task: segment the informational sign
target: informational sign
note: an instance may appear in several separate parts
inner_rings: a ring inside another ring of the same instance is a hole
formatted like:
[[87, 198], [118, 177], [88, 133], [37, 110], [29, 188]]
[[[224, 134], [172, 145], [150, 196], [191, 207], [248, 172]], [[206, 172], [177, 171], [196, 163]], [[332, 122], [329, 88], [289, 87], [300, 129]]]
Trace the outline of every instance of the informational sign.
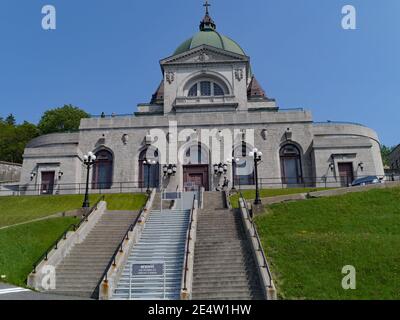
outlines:
[[131, 273], [132, 277], [139, 276], [163, 276], [164, 274], [164, 263], [150, 263], [146, 264], [132, 264]]
[[182, 193], [180, 192], [166, 192], [164, 193], [163, 194], [163, 200], [168, 200], [168, 201], [180, 199], [182, 198]]

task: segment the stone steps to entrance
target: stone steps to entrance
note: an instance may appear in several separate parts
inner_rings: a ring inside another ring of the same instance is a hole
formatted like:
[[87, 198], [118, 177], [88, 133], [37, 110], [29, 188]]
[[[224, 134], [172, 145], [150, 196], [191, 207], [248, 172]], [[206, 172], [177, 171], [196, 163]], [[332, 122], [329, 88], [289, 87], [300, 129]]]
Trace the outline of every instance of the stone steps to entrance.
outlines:
[[[117, 300], [140, 299], [158, 300], [167, 299], [179, 299], [180, 295], [187, 231], [189, 224], [190, 210], [166, 210], [161, 213], [157, 210], [149, 212], [150, 213], [139, 241], [133, 248], [130, 254], [112, 298]], [[157, 276], [131, 277], [130, 266], [135, 263], [154, 263], [157, 262], [163, 262], [165, 266], [165, 287], [164, 284], [164, 277]], [[159, 203], [154, 208], [159, 208]]]
[[107, 210], [104, 214], [81, 244], [74, 246], [70, 252], [56, 269], [56, 289], [51, 293], [62, 295], [90, 298], [95, 290], [98, 283], [110, 259], [129, 227], [135, 220], [138, 214], [137, 212], [123, 211], [114, 212]]
[[197, 238], [195, 248], [193, 284], [193, 291], [192, 295], [193, 299], [217, 300], [254, 300], [263, 299], [263, 295], [262, 288], [254, 258], [250, 249], [250, 245], [246, 236], [239, 213], [239, 211], [224, 209], [224, 201], [222, 193], [205, 193], [204, 198], [204, 209], [200, 211], [198, 217]]

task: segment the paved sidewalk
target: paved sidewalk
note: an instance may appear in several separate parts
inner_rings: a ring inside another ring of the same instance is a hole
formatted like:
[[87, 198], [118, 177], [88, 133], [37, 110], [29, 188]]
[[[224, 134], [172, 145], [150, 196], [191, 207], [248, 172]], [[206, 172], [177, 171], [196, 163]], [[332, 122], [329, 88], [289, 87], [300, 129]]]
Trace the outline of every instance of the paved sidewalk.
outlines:
[[0, 301], [11, 300], [38, 300], [36, 301], [45, 300], [82, 300], [82, 298], [78, 298], [61, 296], [41, 293], [35, 292], [25, 288], [21, 288], [5, 284], [0, 284]]

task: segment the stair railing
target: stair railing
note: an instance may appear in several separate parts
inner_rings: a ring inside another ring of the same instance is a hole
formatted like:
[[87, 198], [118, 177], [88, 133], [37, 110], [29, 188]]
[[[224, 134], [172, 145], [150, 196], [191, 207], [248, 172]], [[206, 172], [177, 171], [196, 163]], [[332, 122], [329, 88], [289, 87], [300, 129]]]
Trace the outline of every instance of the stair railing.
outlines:
[[49, 253], [53, 250], [58, 250], [59, 244], [62, 240], [63, 241], [67, 240], [67, 236], [69, 232], [76, 232], [81, 226], [84, 222], [87, 222], [90, 215], [97, 210], [100, 203], [101, 202], [105, 200], [105, 196], [104, 195], [99, 198], [99, 199], [89, 210], [88, 212], [83, 214], [81, 220], [77, 223], [79, 224], [73, 224], [69, 225], [60, 237], [55, 241], [51, 244], [51, 245], [39, 259], [37, 259], [33, 265], [33, 273], [36, 273], [36, 269], [39, 264], [43, 261], [48, 261], [48, 257]]
[[[269, 281], [269, 287], [271, 288], [273, 287], [272, 280], [272, 274], [263, 248], [262, 245], [256, 226], [253, 219], [253, 215], [251, 214], [251, 210], [249, 209], [248, 204], [241, 191], [239, 191], [240, 196], [239, 200], [239, 203], [242, 198], [242, 200], [247, 217], [252, 227], [253, 231], [253, 237], [256, 238], [258, 246], [258, 250], [261, 254], [263, 261], [263, 266], [260, 267], [267, 269], [266, 270], [268, 275]], [[239, 204], [239, 208], [240, 207], [240, 203]]]
[[196, 209], [196, 202], [197, 198], [195, 193], [193, 197], [192, 209], [191, 210], [189, 224], [187, 235], [186, 244], [185, 255], [184, 270], [183, 281], [183, 285], [182, 292], [184, 293], [188, 293], [188, 274], [190, 270], [189, 269], [189, 257], [191, 253], [190, 247], [193, 239], [192, 234], [192, 229], [194, 221], [194, 214]]
[[150, 195], [147, 201], [147, 202], [142, 208], [132, 224], [129, 226], [124, 236], [118, 245], [116, 249], [108, 263], [106, 268], [99, 281], [95, 289], [92, 294], [92, 298], [98, 298], [98, 294], [100, 291], [100, 287], [103, 282], [108, 284], [108, 274], [111, 268], [117, 266], [117, 255], [124, 252], [124, 244], [125, 242], [130, 240], [129, 235], [132, 231], [133, 232], [135, 227], [139, 221], [145, 211], [149, 206], [150, 201], [151, 203], [152, 196]]
[[124, 251], [123, 247], [125, 242], [130, 240], [129, 235], [130, 233], [134, 231], [134, 228], [138, 222], [145, 207], [142, 208], [142, 209], [135, 219], [135, 221], [131, 224], [120, 242], [117, 247], [111, 258], [94, 291], [92, 294], [92, 298], [98, 298], [98, 295], [100, 287], [103, 282], [108, 283], [108, 274], [110, 270], [112, 267], [116, 267], [117, 263], [117, 258], [118, 254], [123, 253]]

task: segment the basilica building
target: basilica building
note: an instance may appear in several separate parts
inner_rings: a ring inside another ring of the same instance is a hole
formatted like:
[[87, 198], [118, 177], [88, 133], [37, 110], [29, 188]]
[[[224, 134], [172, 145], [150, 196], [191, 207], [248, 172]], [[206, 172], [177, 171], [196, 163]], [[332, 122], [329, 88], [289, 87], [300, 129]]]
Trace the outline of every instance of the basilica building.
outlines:
[[90, 188], [92, 192], [133, 192], [149, 188], [168, 190], [187, 190], [202, 187], [209, 192], [225, 188], [253, 188], [255, 184], [255, 163], [252, 156], [254, 151], [261, 156], [262, 161], [258, 165], [258, 178], [263, 188], [341, 186], [347, 186], [357, 177], [373, 175], [384, 176], [384, 171], [380, 151], [380, 142], [374, 130], [358, 124], [342, 122], [315, 123], [310, 110], [281, 108], [276, 100], [268, 96], [255, 76], [251, 67], [250, 58], [238, 43], [220, 33], [207, 8], [206, 13], [200, 24], [198, 32], [178, 46], [173, 54], [161, 60], [162, 80], [149, 102], [139, 104], [136, 112], [131, 115], [103, 115], [81, 120], [79, 132], [45, 135], [32, 140], [25, 149], [21, 180], [22, 194], [50, 194], [83, 193], [87, 177], [86, 155], [90, 152], [97, 156], [89, 172]]

